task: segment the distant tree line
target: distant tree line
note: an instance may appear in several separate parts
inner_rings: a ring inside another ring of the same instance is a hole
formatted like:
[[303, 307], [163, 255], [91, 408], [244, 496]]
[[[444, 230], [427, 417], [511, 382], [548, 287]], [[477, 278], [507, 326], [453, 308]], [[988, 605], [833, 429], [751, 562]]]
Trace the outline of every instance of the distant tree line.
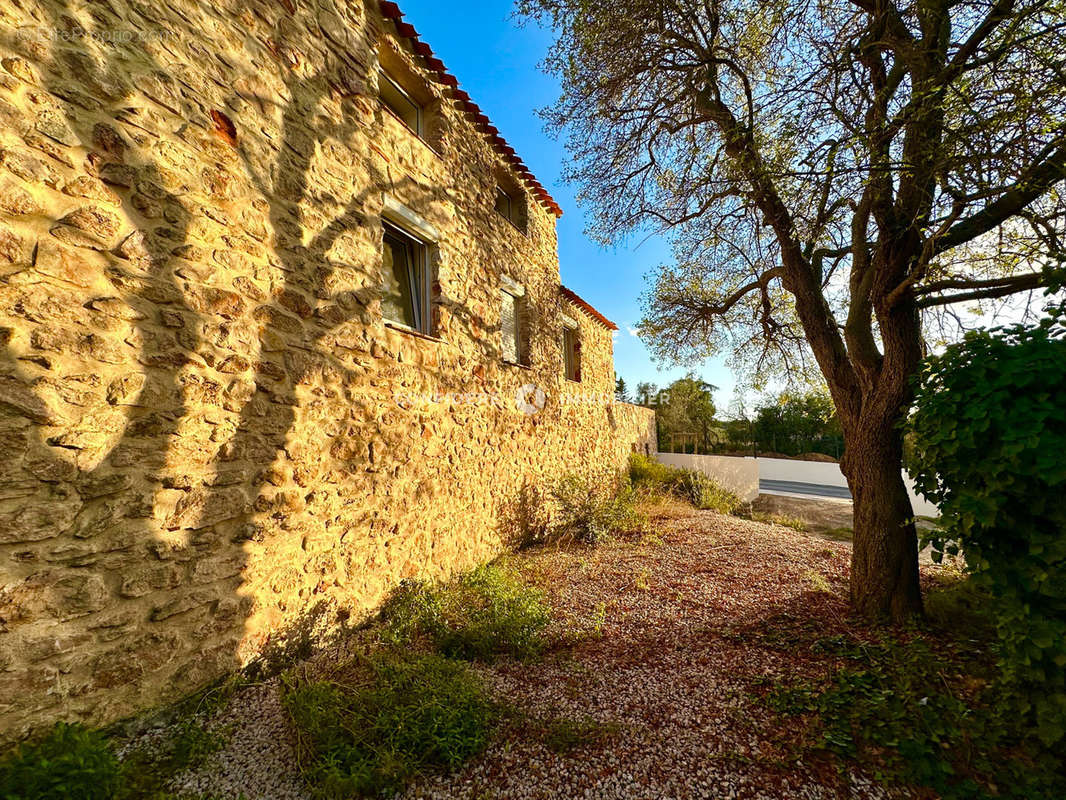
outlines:
[[616, 395], [619, 400], [656, 409], [659, 451], [705, 454], [731, 453], [753, 455], [766, 453], [793, 456], [816, 453], [839, 459], [843, 451], [843, 437], [840, 423], [831, 399], [826, 391], [785, 392], [766, 398], [749, 411], [742, 407], [736, 409], [725, 419], [718, 419], [712, 395], [716, 387], [690, 373], [662, 388], [650, 382], [639, 382], [632, 394], [622, 378], [616, 379]]

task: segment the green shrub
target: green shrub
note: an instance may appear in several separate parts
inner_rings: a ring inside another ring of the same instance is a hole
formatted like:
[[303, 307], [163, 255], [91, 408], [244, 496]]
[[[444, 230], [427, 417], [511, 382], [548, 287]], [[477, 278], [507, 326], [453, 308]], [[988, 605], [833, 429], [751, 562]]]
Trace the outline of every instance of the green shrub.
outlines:
[[556, 540], [575, 541], [595, 545], [617, 532], [626, 532], [640, 529], [646, 521], [636, 507], [636, 496], [628, 482], [619, 481], [614, 487], [601, 488], [576, 475], [568, 475], [559, 480], [552, 489], [552, 496], [556, 506], [556, 513], [552, 527], [551, 537]]
[[683, 470], [677, 481], [677, 491], [695, 507], [699, 509], [713, 510], [723, 514], [731, 514], [740, 507], [741, 501], [735, 494], [723, 488], [703, 473], [693, 470]]
[[428, 636], [437, 650], [447, 656], [487, 660], [503, 655], [527, 659], [538, 654], [545, 645], [544, 631], [550, 621], [550, 612], [540, 591], [524, 584], [516, 573], [499, 565], [485, 565], [444, 586], [410, 583], [401, 586], [383, 609], [384, 637], [387, 642], [395, 644], [405, 643], [420, 635]]
[[668, 491], [672, 488], [676, 480], [678, 470], [645, 455], [634, 453], [629, 456], [629, 476], [631, 485], [635, 488], [641, 486]]
[[74, 724], [59, 723], [48, 735], [37, 743], [20, 746], [0, 764], [0, 797], [4, 800], [58, 800], [65, 798], [72, 800], [110, 800], [121, 795], [124, 785], [121, 764], [107, 739], [99, 732]]
[[302, 770], [315, 797], [339, 799], [359, 795], [389, 795], [401, 789], [412, 776], [431, 768], [453, 769], [486, 747], [497, 712], [476, 677], [464, 664], [433, 655], [381, 654], [362, 665], [366, 677], [355, 686], [301, 680], [288, 673], [283, 677], [283, 703], [297, 731]]
[[924, 606], [927, 619], [936, 627], [957, 637], [962, 637], [981, 642], [992, 642], [996, 637], [994, 600], [988, 593], [977, 586], [970, 577], [959, 574], [950, 574], [946, 577], [940, 577], [937, 584], [929, 589], [924, 598]]
[[990, 596], [1001, 646], [1001, 680], [1016, 700], [1016, 711], [1028, 719], [1041, 739], [1049, 745], [1066, 738], [1066, 505], [1062, 497], [1066, 482], [1066, 334], [1060, 312], [1033, 328], [1021, 326], [973, 333], [925, 363], [909, 425], [913, 444], [912, 460], [918, 489], [941, 508], [941, 527], [929, 536], [936, 560], [962, 552], [975, 587]]
[[632, 453], [629, 462], [629, 478], [633, 488], [670, 493], [690, 503], [696, 508], [714, 510], [724, 514], [732, 514], [742, 505], [739, 497], [720, 486], [709, 477], [699, 471], [683, 469], [663, 464], [647, 456]]
[[842, 662], [823, 689], [804, 684], [776, 687], [765, 697], [769, 706], [783, 713], [814, 715], [814, 748], [828, 750], [848, 760], [873, 766], [876, 775], [930, 788], [945, 800], [955, 800], [1000, 797], [1021, 800], [1052, 800], [1066, 796], [1062, 757], [1027, 740], [1026, 724], [1004, 708], [994, 688], [967, 694], [965, 683], [956, 679], [960, 664], [948, 662], [919, 639], [907, 642], [863, 643], [837, 637], [823, 640], [817, 648]]

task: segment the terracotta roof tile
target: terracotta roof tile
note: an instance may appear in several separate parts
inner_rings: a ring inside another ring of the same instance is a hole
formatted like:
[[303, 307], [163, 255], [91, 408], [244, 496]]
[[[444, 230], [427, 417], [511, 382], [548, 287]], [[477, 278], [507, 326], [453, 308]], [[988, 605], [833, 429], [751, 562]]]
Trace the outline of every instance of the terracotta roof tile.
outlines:
[[[438, 82], [450, 87], [453, 98], [463, 105], [465, 111], [472, 116], [475, 124], [489, 139], [491, 144], [503, 158], [515, 168], [534, 195], [557, 217], [562, 216], [562, 209], [521, 161], [515, 152], [499, 134], [498, 130], [492, 126], [488, 118], [470, 98], [468, 93], [458, 88], [458, 80], [448, 72], [442, 62], [434, 56], [429, 45], [421, 41], [415, 28], [409, 23], [403, 21], [403, 14], [397, 4], [386, 0], [379, 0], [379, 6], [384, 17], [395, 22], [397, 31], [402, 36], [410, 40], [415, 51], [425, 59], [428, 67], [433, 71]], [[615, 327], [588, 305], [590, 310], [610, 327]]]
[[562, 296], [584, 311], [595, 320], [599, 322], [611, 330], [618, 330], [617, 326], [599, 312], [590, 304], [584, 300], [574, 292], [564, 286], [560, 285], [560, 292]]

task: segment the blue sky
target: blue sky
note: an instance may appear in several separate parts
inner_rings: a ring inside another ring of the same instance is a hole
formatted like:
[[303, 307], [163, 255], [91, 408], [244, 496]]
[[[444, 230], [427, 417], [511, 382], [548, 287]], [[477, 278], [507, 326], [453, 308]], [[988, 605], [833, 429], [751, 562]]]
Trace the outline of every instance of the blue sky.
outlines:
[[[585, 219], [574, 198], [577, 187], [562, 183], [560, 176], [566, 155], [563, 144], [548, 135], [535, 111], [555, 101], [559, 92], [556, 80], [538, 68], [551, 42], [550, 33], [531, 24], [521, 26], [512, 17], [512, 4], [506, 0], [400, 0], [400, 8], [441, 60], [565, 211], [558, 225], [562, 282], [584, 298], [620, 327], [615, 342], [615, 369], [632, 389], [640, 380], [665, 385], [688, 370], [675, 367], [658, 367], [632, 331], [640, 316], [639, 297], [645, 286], [644, 277], [655, 265], [670, 261], [669, 247], [663, 239], [638, 237], [604, 250], [584, 235]], [[719, 388], [714, 398], [720, 411], [727, 409], [735, 381], [720, 358], [708, 360], [693, 371]]]

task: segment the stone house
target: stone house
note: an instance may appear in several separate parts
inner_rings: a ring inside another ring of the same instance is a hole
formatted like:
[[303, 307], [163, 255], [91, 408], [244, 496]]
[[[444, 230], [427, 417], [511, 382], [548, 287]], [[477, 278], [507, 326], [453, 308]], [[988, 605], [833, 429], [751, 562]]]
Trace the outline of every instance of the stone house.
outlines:
[[179, 0], [153, 5], [114, 0], [28, 0], [0, 7], [0, 485], [0, 739], [15, 738], [59, 718], [102, 723], [184, 695], [284, 643], [292, 631], [322, 632], [365, 617], [405, 577], [443, 577], [499, 553], [523, 509], [522, 498], [568, 472], [601, 481], [622, 466], [629, 451], [654, 447], [654, 418], [649, 410], [613, 402], [612, 323], [560, 283], [555, 225], [560, 209], [391, 2], [371, 0]]

